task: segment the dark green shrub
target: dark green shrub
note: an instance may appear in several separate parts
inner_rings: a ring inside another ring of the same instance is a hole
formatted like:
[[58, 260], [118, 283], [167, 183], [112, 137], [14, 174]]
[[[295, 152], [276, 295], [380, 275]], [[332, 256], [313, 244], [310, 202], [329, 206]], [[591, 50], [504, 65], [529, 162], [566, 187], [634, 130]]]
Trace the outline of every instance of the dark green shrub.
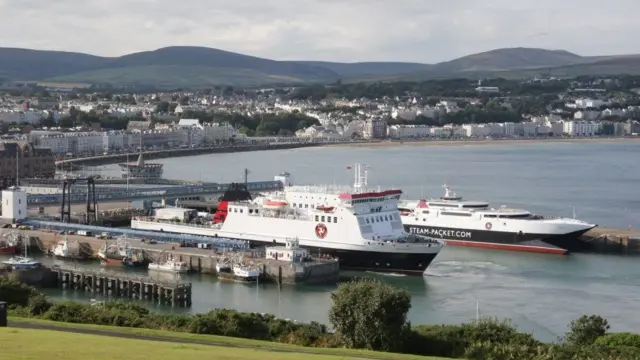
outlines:
[[29, 299], [40, 294], [35, 288], [15, 280], [2, 277], [0, 277], [0, 301], [6, 302], [10, 310], [19, 307], [28, 307]]
[[507, 345], [520, 348], [535, 348], [542, 344], [530, 334], [520, 333], [506, 321], [501, 322], [494, 319], [486, 318], [468, 324], [454, 325], [417, 326], [413, 331], [414, 337], [405, 350], [414, 354], [448, 357], [460, 357], [465, 356], [468, 347], [474, 344], [483, 346], [481, 350], [492, 344]]
[[42, 315], [43, 318], [47, 320], [75, 323], [96, 323], [91, 321], [85, 314], [85, 311], [88, 305], [67, 301], [64, 302], [56, 303], [49, 308], [47, 312]]
[[336, 291], [331, 294], [333, 304], [330, 310], [329, 318], [339, 337], [346, 346], [354, 348], [362, 348], [372, 350], [392, 351], [402, 349], [406, 337], [410, 330], [410, 325], [407, 319], [407, 313], [411, 306], [411, 297], [406, 291], [400, 290], [376, 280], [362, 279], [339, 285]]
[[607, 320], [597, 315], [583, 315], [569, 324], [569, 330], [565, 335], [564, 339], [567, 344], [577, 346], [584, 346], [594, 344], [596, 339], [606, 334], [610, 327]]
[[602, 346], [612, 349], [623, 347], [629, 347], [633, 348], [640, 349], [640, 334], [624, 332], [620, 333], [613, 333], [607, 334], [596, 339], [595, 343]]

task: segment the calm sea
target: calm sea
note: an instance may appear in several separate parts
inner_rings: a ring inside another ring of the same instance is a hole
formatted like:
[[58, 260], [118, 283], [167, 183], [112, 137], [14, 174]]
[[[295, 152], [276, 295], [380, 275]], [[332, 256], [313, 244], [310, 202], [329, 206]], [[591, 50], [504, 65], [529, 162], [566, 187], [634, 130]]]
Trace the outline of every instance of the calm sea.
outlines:
[[[222, 182], [241, 181], [244, 167], [250, 170], [249, 180], [272, 179], [278, 172], [289, 171], [298, 184], [328, 183], [351, 184], [354, 176], [345, 167], [357, 162], [369, 165], [369, 185], [394, 186], [403, 189], [407, 198], [436, 197], [443, 195], [442, 185], [446, 183], [459, 195], [469, 199], [490, 201], [494, 206], [507, 205], [526, 208], [546, 215], [573, 216], [574, 210], [577, 218], [610, 227], [640, 227], [640, 199], [637, 185], [640, 178], [640, 142], [613, 143], [563, 143], [491, 145], [370, 147], [366, 148], [320, 148], [210, 155], [158, 160], [165, 165], [165, 177], [173, 179], [202, 180]], [[609, 319], [614, 330], [640, 330], [640, 287], [638, 258], [630, 257], [574, 254], [567, 257], [460, 248], [445, 248], [422, 278], [351, 273], [346, 276], [375, 276], [409, 291], [413, 297], [410, 319], [413, 323], [456, 323], [474, 319], [478, 305], [480, 315], [511, 319], [520, 329], [532, 332], [540, 339], [553, 340], [564, 332], [569, 321], [583, 314], [597, 313]], [[201, 312], [218, 307], [227, 307], [245, 311], [270, 312], [285, 318], [327, 322], [331, 287], [284, 287], [280, 293], [275, 286], [264, 285], [256, 286], [221, 283], [207, 276], [195, 275], [186, 278], [194, 283], [193, 312]], [[116, 166], [103, 167], [104, 175], [118, 175]], [[65, 293], [63, 297], [86, 299], [84, 294]]]

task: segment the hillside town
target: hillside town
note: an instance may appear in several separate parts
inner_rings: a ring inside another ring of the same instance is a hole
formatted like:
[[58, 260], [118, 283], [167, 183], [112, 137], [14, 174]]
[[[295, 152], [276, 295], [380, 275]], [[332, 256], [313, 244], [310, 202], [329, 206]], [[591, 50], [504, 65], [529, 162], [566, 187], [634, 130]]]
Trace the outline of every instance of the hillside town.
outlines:
[[[334, 142], [373, 139], [459, 139], [615, 136], [632, 136], [640, 133], [640, 107], [629, 94], [619, 95], [594, 86], [607, 84], [607, 81], [573, 84], [573, 90], [560, 93], [537, 114], [518, 112], [524, 101], [531, 101], [531, 96], [510, 96], [496, 86], [476, 86], [465, 90], [473, 96], [423, 96], [409, 93], [402, 96], [383, 96], [373, 99], [364, 97], [348, 98], [300, 99], [296, 89], [265, 89], [238, 92], [190, 91], [144, 94], [114, 93], [77, 93], [70, 89], [50, 88], [28, 95], [5, 92], [0, 98], [0, 124], [2, 128], [2, 142], [25, 142], [38, 149], [48, 149], [55, 158], [149, 149], [187, 148], [248, 142], [299, 141]], [[557, 79], [536, 79], [537, 82], [553, 82]], [[575, 86], [591, 86], [584, 90]]]

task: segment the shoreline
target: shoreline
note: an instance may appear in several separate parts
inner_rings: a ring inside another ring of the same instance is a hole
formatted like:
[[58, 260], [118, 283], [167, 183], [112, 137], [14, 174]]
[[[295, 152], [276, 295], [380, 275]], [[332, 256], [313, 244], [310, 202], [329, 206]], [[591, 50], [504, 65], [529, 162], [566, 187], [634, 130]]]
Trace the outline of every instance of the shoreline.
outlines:
[[[228, 153], [256, 151], [284, 150], [310, 147], [329, 148], [342, 148], [365, 147], [363, 148], [422, 146], [465, 146], [502, 145], [554, 143], [564, 142], [573, 143], [591, 142], [596, 143], [623, 142], [631, 142], [640, 141], [640, 137], [593, 137], [589, 138], [553, 138], [473, 140], [466, 139], [454, 140], [437, 139], [433, 140], [415, 139], [401, 140], [382, 140], [327, 143], [288, 143], [258, 146], [243, 146], [223, 147], [148, 151], [143, 153], [145, 160], [185, 157], [222, 153]], [[110, 155], [78, 158], [56, 161], [56, 168], [60, 169], [66, 166], [75, 166], [86, 165], [95, 166], [117, 164], [126, 160], [128, 156], [137, 157], [139, 153]]]
[[511, 139], [471, 140], [466, 139], [458, 140], [411, 140], [383, 140], [372, 142], [362, 142], [331, 144], [324, 144], [319, 146], [324, 147], [339, 148], [342, 147], [395, 147], [418, 146], [464, 146], [471, 145], [475, 146], [492, 145], [502, 145], [556, 143], [566, 142], [567, 143], [600, 143], [623, 142], [633, 142], [640, 141], [640, 137], [593, 137], [589, 138], [550, 138], [520, 139]]

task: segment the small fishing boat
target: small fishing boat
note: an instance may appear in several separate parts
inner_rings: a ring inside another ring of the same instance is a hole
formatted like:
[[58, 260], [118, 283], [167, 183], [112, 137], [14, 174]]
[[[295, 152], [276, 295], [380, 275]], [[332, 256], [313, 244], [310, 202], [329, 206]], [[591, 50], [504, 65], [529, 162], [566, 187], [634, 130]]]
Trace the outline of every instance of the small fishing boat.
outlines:
[[68, 239], [66, 233], [63, 241], [59, 241], [50, 251], [50, 255], [60, 260], [73, 260], [77, 261], [86, 260], [90, 260], [90, 258], [78, 252], [74, 252], [70, 250]]
[[257, 282], [260, 275], [260, 273], [257, 269], [253, 269], [242, 265], [236, 264], [231, 266], [227, 265], [217, 264], [216, 267], [217, 276], [222, 279], [235, 281], [240, 282]]
[[167, 272], [178, 273], [184, 273], [189, 271], [189, 267], [186, 262], [178, 261], [174, 261], [173, 259], [169, 259], [169, 260], [163, 263], [150, 263], [147, 268], [150, 270]]
[[132, 248], [129, 242], [122, 238], [117, 240], [117, 243], [109, 246], [106, 244], [99, 250], [98, 255], [101, 265], [110, 266], [119, 266], [141, 268], [147, 268], [150, 262], [142, 253], [136, 252]]

